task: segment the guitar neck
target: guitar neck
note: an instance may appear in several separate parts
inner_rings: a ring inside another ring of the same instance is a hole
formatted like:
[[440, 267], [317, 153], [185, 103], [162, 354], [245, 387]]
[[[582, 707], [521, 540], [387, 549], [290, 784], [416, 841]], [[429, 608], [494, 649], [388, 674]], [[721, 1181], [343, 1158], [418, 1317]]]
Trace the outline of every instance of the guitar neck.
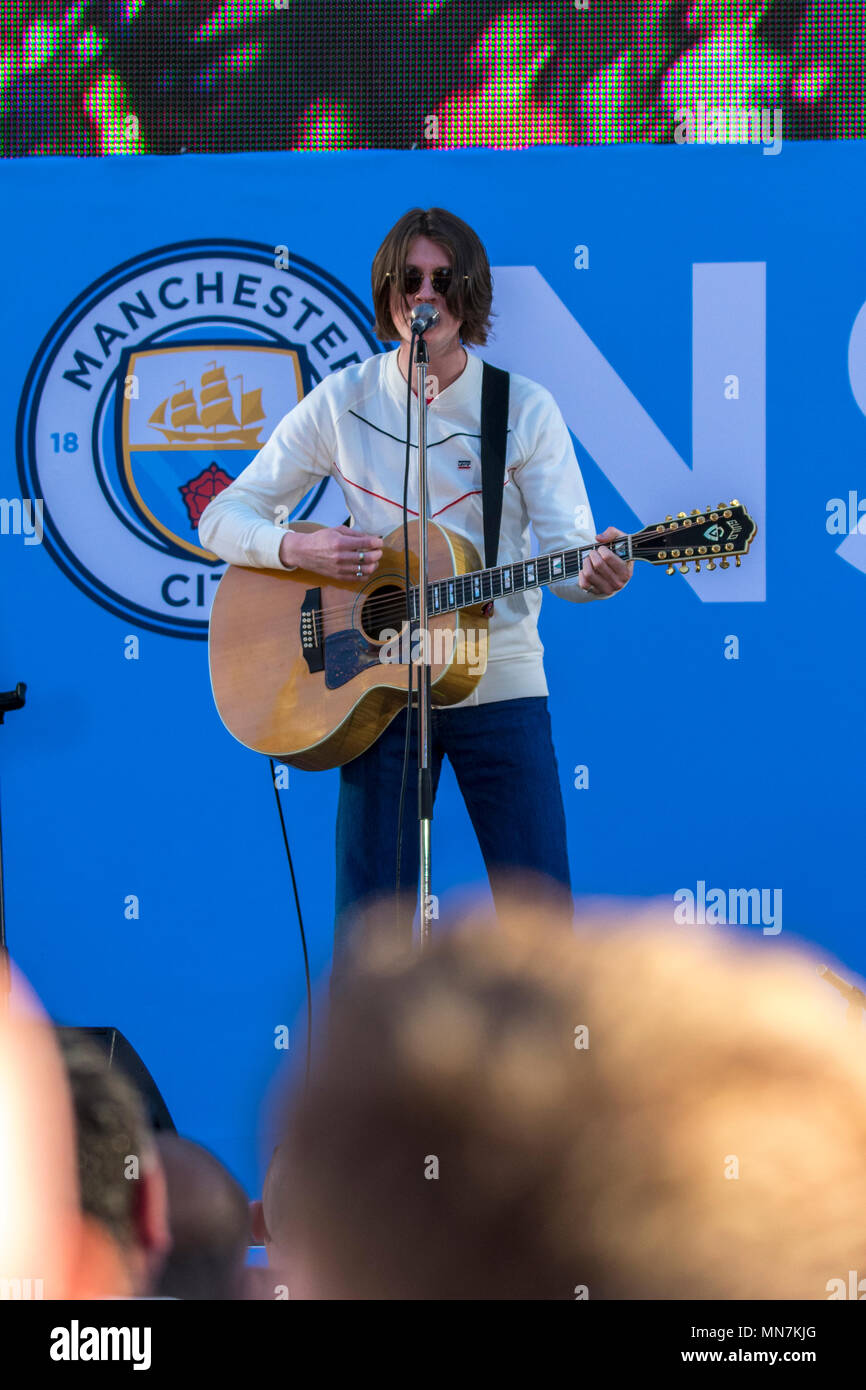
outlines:
[[[559, 551], [506, 565], [500, 565], [431, 582], [428, 586], [428, 612], [434, 614], [450, 612], [577, 577], [587, 554], [600, 548], [600, 543], [591, 543], [584, 546]], [[627, 535], [608, 543], [608, 547], [622, 558], [628, 560], [633, 558], [632, 537]], [[410, 608], [412, 620], [418, 617], [419, 585], [410, 590]]]
[[[608, 548], [625, 560], [645, 560], [654, 565], [665, 565], [667, 574], [688, 573], [690, 563], [699, 574], [703, 564], [708, 571], [727, 570], [731, 559], [739, 566], [757, 532], [756, 522], [736, 498], [730, 503], [682, 512], [607, 543]], [[595, 542], [512, 563], [436, 580], [428, 585], [428, 613], [448, 613], [577, 577], [588, 554], [606, 543]], [[419, 585], [409, 590], [407, 601], [411, 620], [418, 619]]]

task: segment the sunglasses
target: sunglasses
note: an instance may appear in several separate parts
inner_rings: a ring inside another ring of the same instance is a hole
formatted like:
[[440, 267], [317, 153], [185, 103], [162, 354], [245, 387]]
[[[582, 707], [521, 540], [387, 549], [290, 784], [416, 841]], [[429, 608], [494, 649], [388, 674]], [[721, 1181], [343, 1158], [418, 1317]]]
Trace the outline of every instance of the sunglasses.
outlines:
[[[408, 295], [416, 294], [422, 287], [424, 280], [424, 276], [418, 268], [410, 266], [404, 268], [402, 275], [402, 288], [404, 293]], [[453, 273], [451, 268], [441, 268], [434, 271], [431, 276], [431, 281], [434, 292], [446, 297], [453, 284]], [[465, 275], [461, 279], [468, 280], [469, 276]], [[389, 271], [389, 278], [395, 278]]]

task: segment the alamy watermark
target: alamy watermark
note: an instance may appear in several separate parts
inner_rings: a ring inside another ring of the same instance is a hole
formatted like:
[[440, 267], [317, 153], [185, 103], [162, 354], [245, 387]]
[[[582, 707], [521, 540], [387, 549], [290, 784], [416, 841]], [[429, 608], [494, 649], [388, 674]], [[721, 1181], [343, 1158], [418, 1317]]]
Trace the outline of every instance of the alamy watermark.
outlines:
[[43, 515], [44, 505], [42, 499], [0, 498], [0, 535], [23, 535], [25, 545], [40, 545], [43, 538]]
[[473, 674], [482, 674], [486, 666], [488, 634], [486, 628], [460, 628], [456, 631], [450, 628], [436, 628], [432, 631], [416, 627], [410, 635], [406, 626], [401, 632], [391, 628], [381, 630], [380, 637], [383, 643], [378, 657], [383, 664], [448, 665], [454, 662], [467, 667]]
[[857, 534], [866, 535], [866, 497], [860, 497], [855, 489], [850, 489], [847, 498], [830, 498], [826, 504], [826, 529], [829, 534]]
[[857, 1270], [848, 1270], [847, 1285], [845, 1279], [838, 1277], [828, 1280], [825, 1286], [828, 1296], [828, 1301], [848, 1300], [855, 1301], [866, 1301], [866, 1278], [860, 1278]]
[[0, 1278], [0, 1301], [17, 1301], [40, 1300], [44, 1299], [44, 1282], [42, 1278], [16, 1278]]
[[131, 1362], [134, 1371], [150, 1369], [151, 1363], [151, 1345], [152, 1331], [151, 1327], [105, 1326], [81, 1326], [79, 1319], [72, 1319], [69, 1326], [60, 1325], [52, 1329], [49, 1356], [53, 1361], [118, 1361]]
[[706, 102], [699, 100], [695, 108], [681, 107], [674, 112], [676, 127], [673, 140], [678, 144], [762, 144], [764, 155], [779, 155], [782, 145], [782, 108], [725, 106], [708, 108]]
[[782, 889], [756, 888], [707, 889], [706, 883], [700, 880], [695, 889], [681, 888], [674, 892], [674, 921], [679, 924], [716, 924], [761, 925], [763, 934], [776, 935], [782, 930]]

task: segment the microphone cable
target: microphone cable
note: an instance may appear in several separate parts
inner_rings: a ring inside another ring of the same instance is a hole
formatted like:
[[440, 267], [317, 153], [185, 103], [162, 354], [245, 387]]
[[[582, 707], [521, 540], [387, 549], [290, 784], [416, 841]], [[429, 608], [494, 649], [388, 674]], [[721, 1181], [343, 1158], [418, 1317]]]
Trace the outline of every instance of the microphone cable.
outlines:
[[[406, 444], [405, 451], [402, 507], [403, 519], [404, 573], [406, 600], [406, 614], [409, 630], [409, 656], [407, 676], [407, 712], [398, 814], [395, 887], [395, 917], [399, 911], [403, 828], [403, 816], [407, 791], [414, 675], [411, 656], [412, 638], [412, 618], [410, 600], [411, 583], [408, 532], [408, 491], [411, 449], [412, 374], [417, 338], [413, 333], [411, 342], [407, 376]], [[305, 1089], [309, 1084], [312, 1038], [312, 992], [308, 948], [297, 882], [276, 775], [276, 765], [273, 758], [269, 758], [271, 781], [275, 796], [285, 851], [291, 878], [303, 953], [307, 1006], [305, 1074]]]
[[305, 1092], [309, 1086], [311, 1054], [312, 1016], [312, 997], [310, 967], [307, 943], [297, 883], [277, 781], [275, 760], [269, 757], [272, 787], [274, 791], [286, 855], [289, 867], [300, 932], [303, 954], [306, 989], [307, 1009], [305, 1076]]
[[[416, 353], [416, 334], [411, 338], [407, 377], [406, 438], [402, 505], [403, 523], [404, 572], [409, 642], [407, 681], [406, 727], [398, 811], [395, 888], [395, 917], [399, 911], [403, 830], [403, 817], [407, 790], [414, 680], [412, 657], [412, 617], [410, 600], [411, 582], [408, 531], [408, 491], [411, 451], [412, 369]], [[275, 759], [269, 758], [270, 773], [292, 885], [303, 954], [307, 1005], [305, 1076], [305, 1089], [309, 1085], [312, 1039], [312, 990], [308, 948], [297, 882], [277, 780]]]

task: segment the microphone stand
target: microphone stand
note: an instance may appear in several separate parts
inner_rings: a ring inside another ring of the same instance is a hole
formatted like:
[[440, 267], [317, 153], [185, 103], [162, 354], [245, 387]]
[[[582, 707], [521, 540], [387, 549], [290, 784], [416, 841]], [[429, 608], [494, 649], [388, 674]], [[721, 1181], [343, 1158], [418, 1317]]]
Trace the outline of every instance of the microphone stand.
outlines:
[[857, 1030], [859, 1035], [862, 1028], [862, 1018], [866, 1005], [866, 993], [839, 976], [827, 966], [821, 965], [818, 969], [818, 973], [847, 1000], [846, 1022], [852, 1030]]
[[[2, 852], [2, 824], [0, 824], [0, 1014], [7, 1007], [11, 989], [11, 974], [6, 936], [3, 859]], [[19, 681], [14, 691], [0, 693], [0, 724], [4, 724], [6, 713], [22, 708], [25, 704], [26, 684]]]
[[432, 777], [430, 763], [431, 685], [428, 618], [428, 538], [429, 514], [427, 479], [427, 407], [426, 388], [429, 357], [424, 335], [425, 326], [413, 325], [413, 332], [417, 333], [416, 354], [416, 384], [418, 408], [418, 439], [419, 559], [417, 626], [421, 633], [420, 648], [422, 658], [419, 669], [418, 710], [418, 799], [419, 845], [420, 943], [422, 950], [431, 943], [431, 830], [433, 810]]

